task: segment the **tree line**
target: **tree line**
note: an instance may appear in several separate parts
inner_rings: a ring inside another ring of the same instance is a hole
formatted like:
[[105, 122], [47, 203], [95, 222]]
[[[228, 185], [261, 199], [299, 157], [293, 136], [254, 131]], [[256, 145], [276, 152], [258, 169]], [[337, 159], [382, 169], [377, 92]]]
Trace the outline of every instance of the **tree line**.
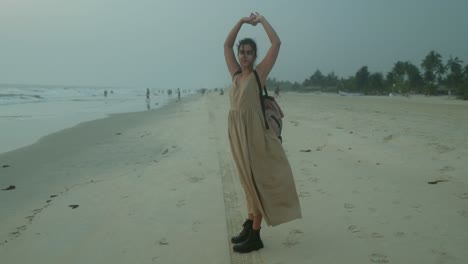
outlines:
[[397, 61], [389, 72], [385, 74], [378, 72], [370, 72], [367, 66], [362, 66], [354, 75], [347, 78], [339, 77], [333, 71], [325, 75], [318, 69], [308, 78], [301, 83], [295, 82], [277, 80], [274, 78], [268, 78], [266, 85], [271, 88], [278, 87], [282, 90], [304, 92], [318, 91], [327, 92], [340, 92], [361, 93], [365, 95], [387, 95], [391, 93], [397, 93], [406, 95], [415, 94], [435, 95], [444, 94], [455, 95], [461, 99], [468, 100], [468, 65], [463, 65], [463, 61], [456, 57], [450, 56], [448, 60], [444, 63], [441, 55], [435, 51], [430, 51], [421, 62], [420, 68], [409, 61]]

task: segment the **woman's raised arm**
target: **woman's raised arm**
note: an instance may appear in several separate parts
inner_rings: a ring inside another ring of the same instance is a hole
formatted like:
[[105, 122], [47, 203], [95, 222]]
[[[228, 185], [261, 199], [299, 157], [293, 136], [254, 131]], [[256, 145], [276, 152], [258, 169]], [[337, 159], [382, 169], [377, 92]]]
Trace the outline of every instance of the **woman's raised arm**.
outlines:
[[281, 40], [280, 39], [275, 31], [269, 23], [264, 17], [257, 13], [256, 13], [254, 18], [252, 22], [254, 26], [258, 23], [261, 23], [265, 30], [268, 36], [271, 43], [271, 46], [263, 60], [259, 63], [256, 69], [263, 84], [264, 84], [269, 74], [275, 63], [278, 56], [281, 44]]
[[249, 22], [253, 20], [253, 17], [244, 17], [239, 20], [230, 32], [224, 44], [224, 53], [227, 66], [232, 78], [237, 71], [241, 70], [241, 68], [236, 59], [236, 57], [233, 48], [236, 38], [241, 27], [244, 23], [251, 23]]

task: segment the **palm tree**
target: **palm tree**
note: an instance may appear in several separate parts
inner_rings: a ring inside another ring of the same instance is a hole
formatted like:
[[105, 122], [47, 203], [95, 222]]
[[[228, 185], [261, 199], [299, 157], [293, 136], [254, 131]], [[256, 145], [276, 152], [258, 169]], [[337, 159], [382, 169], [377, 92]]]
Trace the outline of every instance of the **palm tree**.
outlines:
[[447, 76], [447, 83], [449, 87], [449, 94], [451, 94], [451, 92], [450, 88], [454, 88], [457, 89], [458, 94], [462, 94], [461, 87], [462, 83], [463, 85], [463, 65], [462, 67], [463, 62], [457, 57], [453, 58], [451, 55], [446, 66], [449, 72]]
[[315, 74], [311, 75], [309, 79], [307, 79], [303, 82], [303, 86], [321, 86], [323, 85], [324, 77], [320, 70], [318, 69], [313, 73]]
[[393, 78], [396, 83], [397, 87], [401, 87], [405, 80], [406, 69], [406, 65], [405, 63], [401, 61], [397, 61], [394, 66], [392, 70], [393, 74]]
[[384, 82], [383, 74], [379, 72], [377, 72], [369, 75], [369, 85], [370, 87], [375, 93], [379, 94], [383, 94]]
[[418, 90], [419, 92], [420, 87], [423, 86], [423, 79], [421, 75], [420, 71], [415, 65], [408, 61], [409, 62], [405, 62], [405, 70], [407, 78], [408, 78], [406, 86], [409, 88]]
[[426, 56], [421, 64], [421, 67], [425, 70], [424, 75], [424, 79], [430, 91], [431, 91], [435, 90], [436, 86], [435, 88], [436, 82], [435, 84], [436, 78], [440, 82], [443, 74], [445, 73], [445, 67], [443, 63], [442, 62], [442, 56], [438, 53], [432, 50]]
[[356, 72], [355, 77], [357, 88], [365, 92], [363, 93], [367, 94], [368, 82], [369, 76], [370, 74], [367, 66], [363, 66]]
[[468, 83], [468, 63], [466, 66], [465, 64], [464, 71], [464, 77], [465, 81], [467, 81]]

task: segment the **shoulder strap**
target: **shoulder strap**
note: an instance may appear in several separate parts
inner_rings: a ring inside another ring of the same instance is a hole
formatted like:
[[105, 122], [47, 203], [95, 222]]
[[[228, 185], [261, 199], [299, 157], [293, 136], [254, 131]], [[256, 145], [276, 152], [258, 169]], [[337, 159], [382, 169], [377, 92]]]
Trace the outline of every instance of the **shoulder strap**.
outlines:
[[[265, 114], [265, 107], [263, 97], [261, 84], [260, 79], [255, 69], [254, 71], [253, 71], [256, 78], [259, 89], [259, 96], [261, 105], [264, 118], [266, 128], [269, 129], [269, 127]], [[267, 97], [268, 95], [266, 91], [266, 88], [264, 88], [266, 95]]]
[[[254, 73], [257, 80], [258, 86], [260, 89], [260, 93], [262, 92], [260, 79], [259, 78], [258, 74], [256, 70], [254, 70]], [[268, 91], [267, 93], [266, 84], [263, 88], [263, 90], [266, 96], [268, 96]]]

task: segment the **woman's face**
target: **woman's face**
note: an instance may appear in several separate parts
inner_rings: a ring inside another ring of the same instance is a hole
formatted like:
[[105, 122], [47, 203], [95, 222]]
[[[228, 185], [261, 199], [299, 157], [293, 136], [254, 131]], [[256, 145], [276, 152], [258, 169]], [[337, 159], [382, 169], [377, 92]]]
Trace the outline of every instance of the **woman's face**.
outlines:
[[243, 68], [252, 67], [254, 62], [255, 62], [256, 56], [254, 51], [251, 45], [246, 44], [241, 46], [240, 47], [238, 53], [238, 58], [240, 63]]

